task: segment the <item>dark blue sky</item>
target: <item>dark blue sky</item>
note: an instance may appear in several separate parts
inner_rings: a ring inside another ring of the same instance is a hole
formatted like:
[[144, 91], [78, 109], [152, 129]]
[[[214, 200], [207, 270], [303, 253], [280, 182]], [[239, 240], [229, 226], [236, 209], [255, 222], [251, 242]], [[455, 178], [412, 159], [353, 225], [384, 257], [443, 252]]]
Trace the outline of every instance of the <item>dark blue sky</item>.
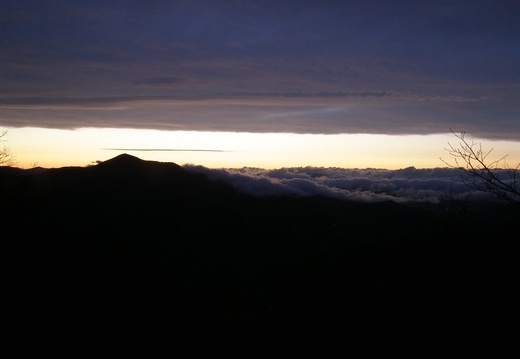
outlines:
[[[284, 131], [332, 133], [338, 132], [425, 133], [447, 131], [452, 125], [498, 138], [519, 139], [520, 66], [520, 6], [517, 1], [495, 0], [459, 1], [245, 1], [151, 1], [65, 1], [3, 0], [0, 4], [0, 89], [2, 122], [9, 126], [82, 127], [81, 115], [55, 116], [72, 119], [69, 125], [64, 118], [46, 123], [53, 112], [76, 106], [120, 104], [124, 100], [127, 111], [136, 100], [161, 101], [183, 98], [228, 100], [225, 104], [261, 98], [263, 107], [271, 99], [290, 99], [289, 110], [294, 111], [300, 106], [309, 114], [311, 104], [323, 108], [318, 99], [324, 97], [336, 107], [359, 105], [367, 111], [364, 119], [361, 110], [352, 115], [339, 111], [337, 117], [313, 129], [311, 122], [323, 119], [302, 117], [303, 125], [292, 122], [279, 124]], [[210, 126], [208, 120], [202, 125], [196, 125], [198, 114], [186, 115], [187, 109], [183, 107], [184, 119], [162, 117], [152, 110], [149, 124], [135, 121], [126, 113], [127, 125], [140, 128], [233, 129], [233, 124]], [[266, 124], [251, 123], [259, 111], [253, 109], [248, 119], [246, 111], [238, 113], [235, 108], [222, 115], [235, 121], [237, 130], [266, 131]], [[95, 126], [124, 126], [112, 114], [88, 119]], [[47, 105], [46, 117], [27, 109]], [[271, 131], [278, 131], [273, 121]]]

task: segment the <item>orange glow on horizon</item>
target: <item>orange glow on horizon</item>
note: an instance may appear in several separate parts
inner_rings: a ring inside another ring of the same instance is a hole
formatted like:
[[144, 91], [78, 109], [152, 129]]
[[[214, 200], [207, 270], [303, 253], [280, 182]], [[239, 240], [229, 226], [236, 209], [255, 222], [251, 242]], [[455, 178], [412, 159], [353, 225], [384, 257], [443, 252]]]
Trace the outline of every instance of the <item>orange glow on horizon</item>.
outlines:
[[[142, 159], [176, 163], [180, 165], [189, 164], [200, 165], [210, 168], [230, 168], [253, 167], [269, 169], [288, 167], [307, 167], [376, 168], [396, 169], [412, 166], [419, 168], [446, 167], [439, 157], [452, 160], [444, 149], [448, 143], [457, 144], [456, 139], [450, 134], [421, 136], [417, 135], [398, 136], [394, 135], [341, 134], [337, 135], [310, 135], [279, 133], [253, 133], [174, 131], [86, 128], [75, 130], [59, 130], [35, 128], [8, 128], [8, 140], [5, 144], [15, 155], [16, 165], [21, 168], [39, 166], [48, 168], [70, 166], [84, 166], [109, 159], [121, 153], [128, 153]], [[512, 166], [520, 162], [520, 142], [492, 141], [475, 139], [475, 143], [481, 141], [484, 148], [493, 149], [493, 158], [497, 159], [507, 155], [507, 163]]]

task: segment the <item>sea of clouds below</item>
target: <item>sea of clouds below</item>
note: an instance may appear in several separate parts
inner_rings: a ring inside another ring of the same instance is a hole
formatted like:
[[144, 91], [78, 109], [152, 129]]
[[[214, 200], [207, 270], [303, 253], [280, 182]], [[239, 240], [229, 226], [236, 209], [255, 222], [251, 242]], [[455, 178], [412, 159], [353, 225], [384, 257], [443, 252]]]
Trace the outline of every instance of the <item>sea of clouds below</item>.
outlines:
[[483, 192], [476, 192], [464, 182], [464, 173], [461, 169], [445, 168], [419, 169], [412, 167], [397, 170], [377, 169], [355, 169], [307, 167], [272, 169], [247, 168], [227, 169], [209, 169], [202, 166], [184, 165], [185, 169], [191, 172], [205, 174], [211, 179], [225, 182], [230, 184], [241, 193], [257, 196], [275, 196], [279, 195], [306, 196], [318, 195], [354, 201], [370, 202], [387, 201], [394, 201], [400, 203], [420, 202], [427, 203], [438, 203], [445, 199], [460, 200], [494, 200], [493, 194]]

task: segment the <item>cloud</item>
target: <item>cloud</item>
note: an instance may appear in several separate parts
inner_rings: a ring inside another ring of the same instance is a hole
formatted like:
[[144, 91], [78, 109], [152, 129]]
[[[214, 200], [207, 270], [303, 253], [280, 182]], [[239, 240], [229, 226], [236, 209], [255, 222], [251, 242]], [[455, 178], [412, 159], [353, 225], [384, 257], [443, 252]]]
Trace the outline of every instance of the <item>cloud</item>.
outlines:
[[0, 42], [0, 117], [2, 126], [71, 129], [89, 127], [197, 131], [320, 134], [367, 134], [412, 135], [445, 134], [451, 128], [466, 131], [476, 138], [518, 141], [520, 134], [518, 123], [519, 84], [518, 3], [510, 1], [494, 7], [484, 0], [473, 1], [470, 8], [465, 1], [433, 2], [344, 1], [298, 2], [271, 1], [260, 4], [256, 1], [114, 1], [104, 2], [100, 12], [100, 1], [81, 2], [24, 0], [16, 2], [0, 1], [0, 21], [3, 27]]
[[136, 85], [155, 86], [170, 86], [174, 85], [175, 86], [180, 84], [184, 82], [184, 78], [174, 77], [160, 77], [158, 78], [150, 78], [137, 80], [134, 82]]
[[144, 152], [227, 152], [229, 151], [214, 149], [192, 149], [170, 148], [104, 148], [104, 150], [115, 151], [121, 151]]
[[223, 181], [230, 184], [242, 193], [255, 196], [277, 196], [281, 195], [300, 196], [313, 196], [317, 195], [346, 200], [368, 202], [392, 201], [400, 203], [438, 203], [445, 198], [457, 200], [493, 200], [492, 194], [474, 192], [462, 181], [462, 170], [445, 168], [417, 169], [413, 167], [397, 170], [375, 169], [350, 169], [305, 167], [270, 170], [254, 168], [228, 169], [209, 169], [202, 166], [186, 165], [183, 167], [191, 172], [202, 173], [215, 180]]
[[514, 99], [498, 97], [464, 96], [423, 96], [385, 92], [270, 92], [205, 94], [176, 96], [141, 96], [81, 98], [5, 98], [0, 105], [0, 116], [5, 127], [35, 127], [71, 129], [87, 127], [206, 131], [320, 134], [388, 134], [392, 135], [413, 134], [431, 134], [446, 133], [449, 128], [460, 129], [480, 138], [493, 139], [518, 140], [517, 109]]
[[[56, 85], [47, 87], [48, 93], [84, 93], [86, 85], [91, 94], [111, 88], [117, 93], [128, 91], [120, 80], [133, 87], [135, 81], [142, 85], [173, 85], [177, 76], [187, 79], [216, 72], [222, 76], [210, 84], [213, 90], [239, 91], [246, 86], [255, 89], [291, 88], [295, 90], [308, 89], [303, 83], [319, 83], [322, 89], [372, 91], [396, 91], [411, 86], [436, 86], [443, 81], [448, 81], [448, 88], [460, 81], [467, 83], [490, 84], [518, 82], [517, 21], [518, 6], [510, 2], [495, 7], [479, 0], [470, 8], [462, 1], [425, 4], [398, 3], [388, 4], [384, 1], [347, 1], [300, 2], [297, 7], [291, 2], [268, 2], [260, 6], [254, 1], [222, 1], [217, 3], [193, 1], [147, 1], [146, 5], [117, 1], [104, 4], [101, 12], [97, 0], [73, 5], [70, 1], [56, 0], [50, 4], [41, 1], [25, 0], [19, 3], [0, 1], [0, 11], [2, 23], [2, 66], [8, 74], [21, 72], [20, 64], [30, 60], [30, 66], [23, 69], [27, 75], [44, 75], [49, 80], [61, 78]], [[18, 77], [17, 84], [26, 84], [16, 91], [24, 95], [38, 80]], [[233, 88], [222, 86], [222, 79], [233, 82]], [[99, 71], [101, 67], [112, 65], [112, 71]], [[70, 81], [77, 86], [64, 87]], [[231, 65], [223, 69], [218, 64]], [[270, 83], [263, 82], [267, 75]]]

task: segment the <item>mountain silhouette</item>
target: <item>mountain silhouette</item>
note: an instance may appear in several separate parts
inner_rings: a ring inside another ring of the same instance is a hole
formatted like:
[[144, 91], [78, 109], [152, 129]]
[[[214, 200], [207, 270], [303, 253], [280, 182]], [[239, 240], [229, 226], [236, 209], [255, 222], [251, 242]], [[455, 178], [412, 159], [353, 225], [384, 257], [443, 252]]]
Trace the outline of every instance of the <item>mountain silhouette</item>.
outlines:
[[105, 161], [100, 162], [98, 165], [101, 167], [111, 166], [124, 167], [133, 167], [141, 165], [147, 162], [150, 163], [153, 161], [145, 161], [134, 156], [124, 153]]
[[101, 162], [92, 168], [100, 172], [105, 171], [111, 173], [117, 173], [121, 174], [126, 173], [130, 173], [134, 175], [138, 171], [145, 171], [149, 172], [156, 171], [162, 171], [166, 170], [180, 174], [184, 171], [181, 166], [174, 163], [168, 163], [153, 161], [147, 161], [128, 154], [121, 154], [111, 159]]
[[229, 184], [211, 180], [204, 175], [191, 173], [177, 164], [142, 160], [126, 153], [92, 166], [26, 170], [0, 166], [0, 215], [2, 219], [2, 351], [7, 358], [51, 354], [55, 357], [224, 357], [229, 358], [362, 357], [514, 357], [518, 335], [519, 243], [510, 227], [501, 226], [491, 217], [476, 217], [472, 214], [445, 212], [440, 208], [403, 206], [395, 203], [354, 203], [325, 197], [252, 197], [238, 193]]

